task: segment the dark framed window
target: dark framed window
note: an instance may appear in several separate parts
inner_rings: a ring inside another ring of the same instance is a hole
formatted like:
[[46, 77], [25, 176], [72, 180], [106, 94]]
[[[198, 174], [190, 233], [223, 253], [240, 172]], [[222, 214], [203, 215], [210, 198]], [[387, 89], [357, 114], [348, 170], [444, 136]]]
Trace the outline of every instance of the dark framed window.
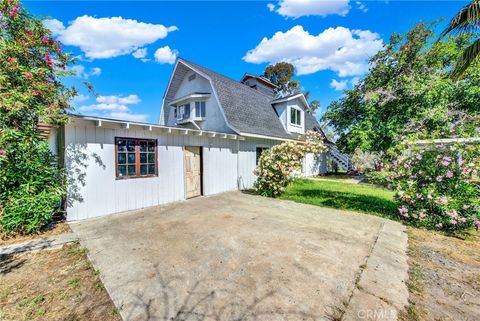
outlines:
[[290, 119], [290, 123], [296, 125], [301, 125], [301, 110], [300, 110], [296, 108], [291, 108], [290, 111], [291, 115]]
[[115, 137], [116, 176], [118, 179], [148, 177], [157, 176], [158, 174], [157, 170], [158, 166], [157, 147], [157, 140], [149, 139], [125, 138]]
[[259, 159], [264, 151], [270, 149], [266, 147], [256, 147], [256, 165], [258, 165], [259, 161]]
[[204, 118], [206, 114], [206, 102], [204, 101], [196, 101], [195, 104], [195, 117], [200, 117]]

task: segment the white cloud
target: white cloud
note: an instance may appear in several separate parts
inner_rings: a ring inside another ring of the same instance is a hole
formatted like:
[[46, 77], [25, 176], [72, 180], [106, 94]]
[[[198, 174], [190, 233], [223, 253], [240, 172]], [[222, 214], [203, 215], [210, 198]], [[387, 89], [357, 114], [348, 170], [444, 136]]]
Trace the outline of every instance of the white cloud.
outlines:
[[124, 97], [112, 95], [110, 96], [98, 96], [96, 99], [96, 104], [82, 106], [78, 109], [82, 112], [86, 112], [103, 117], [134, 121], [143, 122], [147, 121], [148, 115], [144, 114], [138, 114], [132, 112], [128, 105], [134, 105], [140, 103], [141, 99], [136, 95], [132, 94]]
[[97, 67], [91, 68], [91, 69], [87, 71], [84, 65], [75, 65], [71, 67], [69, 67], [69, 70], [74, 72], [74, 76], [81, 78], [87, 79], [91, 76], [99, 76], [101, 73], [101, 68]]
[[159, 48], [154, 52], [155, 61], [162, 64], [165, 63], [169, 64], [173, 64], [175, 61], [179, 52], [176, 50], [171, 50], [169, 46], [164, 46], [166, 47]]
[[143, 46], [154, 42], [167, 36], [169, 32], [179, 30], [176, 26], [167, 27], [163, 25], [140, 22], [132, 19], [125, 19], [121, 17], [97, 18], [86, 15], [74, 19], [67, 28], [59, 21], [55, 19], [45, 20], [44, 23], [54, 34], [58, 35], [59, 40], [66, 45], [78, 46], [84, 53], [87, 58], [95, 59], [100, 58], [109, 58], [129, 54], [137, 50]]
[[330, 83], [330, 87], [333, 88], [338, 91], [342, 91], [346, 89], [348, 85], [348, 80], [343, 80], [337, 81], [336, 79], [332, 79], [332, 80]]
[[255, 63], [273, 63], [284, 61], [291, 63], [295, 66], [298, 75], [311, 74], [323, 70], [331, 70], [335, 72], [341, 77], [360, 75], [368, 70], [368, 59], [382, 48], [383, 42], [378, 34], [367, 30], [353, 30], [343, 27], [329, 28], [315, 36], [304, 30], [302, 26], [298, 25], [285, 32], [278, 31], [270, 38], [264, 37], [255, 49], [249, 50], [243, 58], [246, 62]]
[[141, 48], [139, 49], [138, 49], [132, 53], [132, 56], [138, 59], [141, 59], [146, 57], [147, 53], [147, 48]]
[[349, 0], [282, 0], [278, 3], [280, 7], [275, 11], [279, 14], [286, 17], [297, 18], [304, 16], [320, 16], [324, 17], [328, 15], [335, 14], [339, 15], [344, 16], [348, 13], [350, 8], [349, 4]]
[[267, 7], [271, 12], [274, 11], [275, 7], [276, 6], [272, 3], [268, 3], [267, 6]]
[[90, 96], [82, 94], [78, 94], [78, 95], [71, 99], [70, 102], [75, 105], [75, 104], [83, 102], [88, 100], [89, 98], [90, 100]]
[[358, 9], [363, 12], [365, 13], [368, 12], [368, 9], [365, 4], [360, 1], [356, 1], [355, 4], [356, 4]]

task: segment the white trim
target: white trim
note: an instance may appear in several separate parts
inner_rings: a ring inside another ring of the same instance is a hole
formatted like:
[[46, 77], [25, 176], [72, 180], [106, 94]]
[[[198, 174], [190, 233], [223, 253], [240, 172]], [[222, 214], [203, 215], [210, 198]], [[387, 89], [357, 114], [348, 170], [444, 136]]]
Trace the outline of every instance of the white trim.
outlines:
[[235, 132], [240, 135], [240, 131], [234, 127], [229, 123], [224, 111], [223, 107], [218, 97], [215, 86], [214, 87], [213, 82], [210, 77], [193, 67], [183, 60], [179, 59], [176, 63], [181, 63], [183, 64], [200, 75], [205, 78], [209, 81], [212, 88], [212, 90], [219, 106], [220, 106], [220, 110], [228, 127], [229, 127]]
[[[294, 127], [296, 127], [302, 129], [304, 128], [304, 121], [302, 116], [304, 116], [302, 113], [306, 112], [300, 108], [300, 107], [288, 105], [288, 116], [289, 124]], [[297, 124], [292, 122], [291, 111], [292, 109], [296, 110], [300, 112], [300, 124]]]
[[302, 102], [304, 103], [305, 107], [309, 107], [309, 105], [303, 93], [300, 93], [295, 95], [283, 98], [280, 98], [272, 101], [271, 103], [274, 104], [290, 101], [299, 98], [301, 98]]
[[178, 104], [182, 104], [195, 100], [200, 100], [202, 101], [210, 97], [210, 93], [201, 94], [199, 93], [193, 93], [195, 94], [190, 94], [179, 98], [174, 100], [169, 103], [170, 106], [177, 106], [178, 108]]
[[197, 130], [195, 129], [166, 126], [156, 124], [137, 122], [126, 121], [104, 118], [92, 116], [85, 116], [81, 115], [69, 114], [68, 117], [72, 119], [76, 119], [90, 121], [92, 122], [94, 126], [100, 121], [104, 127], [107, 123], [120, 125], [121, 128], [126, 129], [132, 129], [132, 126], [137, 126], [139, 129], [152, 131], [154, 129], [159, 129], [163, 132], [175, 134], [192, 135], [205, 135], [208, 137], [218, 137], [226, 139], [233, 139], [244, 140], [244, 138], [239, 136], [235, 134], [231, 134], [209, 131]]
[[167, 86], [163, 96], [162, 99], [162, 103], [161, 107], [160, 114], [159, 124], [165, 124], [164, 110], [165, 104], [165, 98], [168, 92], [168, 88], [169, 89], [178, 65], [178, 59], [172, 72]]

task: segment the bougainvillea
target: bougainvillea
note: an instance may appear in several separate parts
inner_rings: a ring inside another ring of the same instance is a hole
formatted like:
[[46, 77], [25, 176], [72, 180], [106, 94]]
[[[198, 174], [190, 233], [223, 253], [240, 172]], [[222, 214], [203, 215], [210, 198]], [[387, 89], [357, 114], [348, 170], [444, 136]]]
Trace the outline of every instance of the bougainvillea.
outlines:
[[392, 175], [391, 184], [395, 191], [399, 206], [398, 211], [403, 220], [411, 222], [413, 225], [452, 232], [480, 225], [480, 183], [479, 179], [480, 159], [480, 146], [476, 144], [467, 144], [458, 143], [426, 145], [404, 143], [403, 155], [391, 165]]
[[50, 31], [43, 26], [42, 21], [31, 16], [17, 0], [0, 0], [0, 174], [0, 223], [4, 232], [33, 232], [48, 223], [61, 201], [64, 190], [63, 178], [55, 163], [55, 159], [48, 148], [48, 143], [39, 136], [38, 123], [61, 124], [67, 120], [65, 109], [69, 107], [68, 102], [75, 94], [74, 90], [65, 87], [60, 81], [60, 76], [68, 74], [66, 67], [71, 61], [69, 55], [64, 53], [61, 44], [51, 37]]
[[305, 135], [305, 141], [300, 142], [290, 141], [274, 146], [270, 149], [263, 152], [259, 159], [258, 165], [255, 171], [255, 175], [257, 175], [257, 180], [255, 184], [255, 189], [257, 193], [264, 196], [273, 197], [279, 196], [292, 179], [301, 171], [305, 154], [310, 153], [317, 157], [321, 152], [325, 150], [325, 146], [323, 143], [323, 137], [320, 133], [313, 131], [308, 131]]

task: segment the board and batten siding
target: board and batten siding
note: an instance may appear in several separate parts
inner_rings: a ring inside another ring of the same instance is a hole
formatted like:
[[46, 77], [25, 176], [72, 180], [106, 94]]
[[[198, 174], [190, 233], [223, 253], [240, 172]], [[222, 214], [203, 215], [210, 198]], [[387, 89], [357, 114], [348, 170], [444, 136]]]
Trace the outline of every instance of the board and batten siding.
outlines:
[[[161, 133], [157, 130], [125, 129], [113, 125], [97, 127], [92, 122], [79, 119], [75, 119], [65, 127], [65, 165], [68, 179], [67, 220], [78, 220], [137, 209], [178, 201], [185, 199], [183, 146], [203, 146], [203, 184], [204, 196], [237, 189], [237, 164], [238, 142], [234, 140], [197, 136]], [[116, 179], [115, 170], [115, 137], [158, 139], [158, 176], [154, 177], [127, 179]]]

